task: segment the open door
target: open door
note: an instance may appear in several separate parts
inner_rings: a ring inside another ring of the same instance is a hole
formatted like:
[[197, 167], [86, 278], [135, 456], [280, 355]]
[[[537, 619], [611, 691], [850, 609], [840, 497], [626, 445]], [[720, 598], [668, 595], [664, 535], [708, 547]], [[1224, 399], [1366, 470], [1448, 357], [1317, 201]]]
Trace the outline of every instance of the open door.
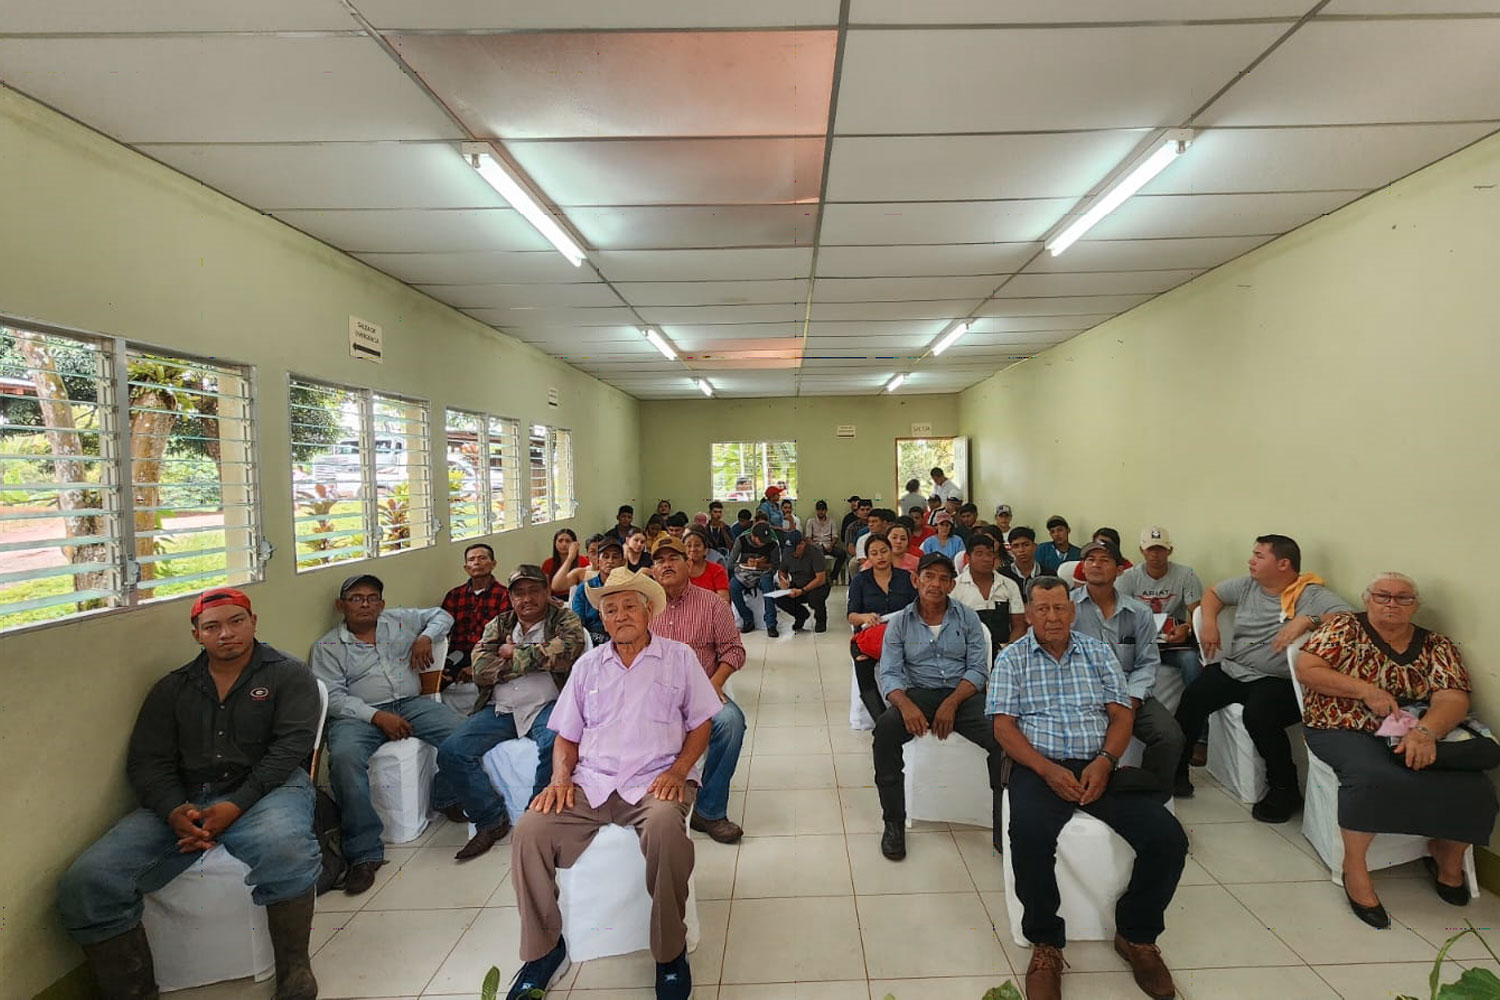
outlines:
[[969, 439], [963, 435], [952, 439], [954, 469], [947, 475], [958, 483], [963, 498], [969, 502], [976, 502], [972, 476], [973, 472], [970, 461]]

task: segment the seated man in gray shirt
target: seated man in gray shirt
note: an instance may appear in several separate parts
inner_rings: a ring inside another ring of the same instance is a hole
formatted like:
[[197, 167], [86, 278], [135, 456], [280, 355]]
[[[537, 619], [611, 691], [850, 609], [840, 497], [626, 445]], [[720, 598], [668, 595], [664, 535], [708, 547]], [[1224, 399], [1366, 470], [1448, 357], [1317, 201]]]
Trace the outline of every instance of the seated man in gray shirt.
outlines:
[[941, 740], [955, 732], [988, 751], [994, 840], [998, 851], [1002, 835], [1000, 817], [1001, 753], [981, 698], [989, 672], [989, 641], [987, 629], [974, 611], [949, 597], [958, 576], [951, 560], [940, 552], [922, 556], [916, 574], [917, 599], [888, 622], [878, 666], [877, 683], [889, 706], [876, 720], [873, 736], [874, 775], [883, 813], [882, 854], [895, 862], [905, 858], [904, 826], [906, 817], [903, 744], [930, 731]]
[[[315, 642], [310, 659], [311, 672], [329, 688], [328, 735], [330, 779], [340, 807], [343, 853], [350, 866], [344, 891], [353, 896], [368, 890], [383, 863], [382, 823], [372, 804], [368, 770], [369, 757], [386, 742], [414, 736], [437, 748], [463, 724], [463, 719], [450, 707], [422, 696], [418, 672], [432, 664], [433, 642], [446, 636], [454, 621], [443, 609], [385, 609], [381, 579], [369, 574], [358, 574], [343, 581], [336, 604], [345, 621]], [[432, 789], [432, 806], [442, 811], [459, 803], [447, 777], [440, 771]]]
[[1109, 644], [1125, 674], [1126, 686], [1134, 711], [1133, 735], [1145, 744], [1141, 767], [1157, 780], [1164, 799], [1173, 788], [1175, 769], [1183, 754], [1185, 739], [1172, 714], [1152, 694], [1161, 662], [1156, 640], [1157, 631], [1154, 615], [1148, 606], [1116, 589], [1123, 559], [1117, 547], [1108, 541], [1095, 541], [1083, 547], [1081, 563], [1086, 585], [1073, 591], [1071, 597], [1078, 610], [1073, 629]]
[[777, 588], [790, 591], [785, 595], [774, 598], [764, 597], [764, 615], [770, 637], [777, 637], [777, 608], [793, 615], [793, 635], [803, 632], [808, 617], [814, 618], [814, 631], [820, 633], [827, 630], [827, 599], [830, 591], [826, 569], [826, 557], [821, 549], [806, 539], [800, 531], [792, 530], [786, 534], [776, 580]]
[[[1198, 733], [1209, 715], [1232, 703], [1244, 704], [1243, 722], [1265, 764], [1268, 792], [1251, 810], [1255, 819], [1270, 823], [1286, 822], [1303, 805], [1286, 729], [1303, 717], [1289, 674], [1286, 650], [1294, 640], [1320, 626], [1323, 615], [1352, 609], [1338, 595], [1322, 586], [1315, 574], [1302, 574], [1300, 547], [1288, 536], [1270, 534], [1257, 537], [1248, 563], [1249, 575], [1219, 583], [1204, 593], [1199, 638], [1207, 661], [1220, 658], [1219, 614], [1225, 606], [1237, 607], [1233, 640], [1220, 662], [1212, 662], [1184, 693], [1175, 718], [1184, 732]], [[1174, 794], [1184, 798], [1194, 793], [1189, 777], [1189, 753], [1185, 751], [1178, 764]]]

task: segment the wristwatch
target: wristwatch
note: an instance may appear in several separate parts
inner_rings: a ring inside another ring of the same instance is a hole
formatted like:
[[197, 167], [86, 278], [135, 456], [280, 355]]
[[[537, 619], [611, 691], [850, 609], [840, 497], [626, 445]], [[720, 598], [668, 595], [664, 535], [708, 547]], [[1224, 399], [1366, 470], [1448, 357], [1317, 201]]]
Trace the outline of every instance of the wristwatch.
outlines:
[[1120, 758], [1105, 749], [1101, 748], [1095, 756], [1106, 758], [1111, 763], [1113, 768], [1117, 769], [1120, 765]]
[[1315, 630], [1321, 627], [1322, 623], [1322, 615], [1310, 615], [1309, 618], [1313, 629]]
[[1420, 724], [1413, 726], [1414, 730], [1423, 734], [1434, 740], [1436, 740], [1435, 734], [1424, 724]]

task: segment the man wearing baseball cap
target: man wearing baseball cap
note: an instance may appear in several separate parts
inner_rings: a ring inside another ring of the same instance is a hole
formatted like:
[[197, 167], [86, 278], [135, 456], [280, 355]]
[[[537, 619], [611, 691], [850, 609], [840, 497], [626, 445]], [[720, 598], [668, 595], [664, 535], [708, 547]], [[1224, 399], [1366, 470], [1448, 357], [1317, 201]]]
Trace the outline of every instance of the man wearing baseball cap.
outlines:
[[994, 526], [1000, 530], [1004, 541], [1008, 547], [1013, 515], [1010, 505], [1001, 503], [994, 508]]
[[495, 790], [482, 766], [482, 758], [497, 745], [526, 733], [535, 742], [538, 756], [532, 797], [538, 794], [551, 778], [553, 734], [547, 725], [555, 700], [572, 667], [587, 645], [584, 628], [574, 611], [549, 600], [550, 581], [540, 566], [522, 563], [507, 579], [511, 607], [487, 623], [473, 651], [473, 673], [479, 691], [470, 718], [438, 748], [438, 771], [448, 774], [466, 820], [473, 823], [477, 832], [454, 857], [463, 862], [483, 855], [510, 832], [511, 824], [504, 799]]
[[[1161, 632], [1161, 658], [1163, 663], [1180, 671], [1184, 686], [1190, 685], [1203, 671], [1202, 659], [1191, 631], [1192, 615], [1203, 599], [1203, 587], [1193, 568], [1171, 560], [1174, 545], [1166, 527], [1150, 526], [1142, 529], [1139, 541], [1143, 562], [1124, 571], [1117, 582], [1119, 589], [1149, 606], [1155, 614], [1165, 614], [1167, 619]], [[1192, 764], [1200, 767], [1207, 761], [1206, 728], [1200, 733], [1186, 735], [1193, 741]]]
[[[747, 591], [764, 593], [774, 589], [774, 573], [780, 563], [780, 549], [770, 525], [765, 522], [757, 522], [753, 528], [739, 537], [730, 553], [729, 566], [731, 602], [740, 616], [742, 634], [755, 630], [754, 616], [744, 596]], [[768, 620], [767, 624], [774, 638], [774, 621]]]
[[1080, 562], [1086, 585], [1073, 590], [1071, 597], [1077, 609], [1073, 630], [1105, 642], [1112, 649], [1125, 675], [1126, 689], [1134, 710], [1133, 735], [1145, 744], [1141, 767], [1158, 782], [1163, 798], [1170, 794], [1184, 745], [1184, 736], [1171, 712], [1152, 695], [1161, 661], [1156, 641], [1157, 627], [1150, 607], [1121, 591], [1116, 585], [1124, 559], [1116, 546], [1106, 539], [1084, 545]]
[[792, 530], [785, 536], [775, 589], [790, 590], [788, 594], [775, 598], [765, 597], [764, 612], [769, 637], [777, 637], [777, 608], [793, 616], [793, 635], [803, 631], [808, 617], [814, 617], [814, 632], [827, 632], [826, 602], [829, 594], [825, 556], [819, 548], [809, 543], [800, 531]]
[[781, 487], [773, 485], [767, 487], [764, 492], [764, 497], [758, 506], [759, 510], [765, 512], [770, 523], [774, 527], [778, 528], [782, 527], [781, 497], [784, 492]]
[[[350, 866], [345, 883], [345, 893], [356, 896], [368, 890], [384, 860], [383, 825], [372, 804], [368, 771], [369, 758], [386, 742], [414, 736], [437, 748], [461, 726], [464, 719], [448, 706], [421, 696], [419, 673], [433, 664], [433, 642], [448, 635], [454, 620], [440, 608], [386, 608], [381, 579], [365, 572], [349, 577], [342, 582], [335, 605], [344, 621], [315, 642], [310, 659], [311, 672], [329, 688], [328, 737], [330, 780], [340, 807], [342, 830], [342, 851]], [[432, 806], [439, 811], [456, 806], [457, 798], [447, 774], [439, 772], [433, 786]]]
[[234, 588], [206, 590], [191, 607], [192, 633], [202, 649], [198, 657], [155, 683], [142, 706], [128, 746], [126, 772], [139, 806], [75, 860], [60, 883], [58, 903], [63, 926], [81, 946], [107, 998], [156, 997], [151, 950], [141, 923], [144, 894], [160, 890], [218, 844], [247, 865], [254, 903], [264, 906], [276, 965], [276, 995], [283, 1000], [314, 1000], [318, 993], [307, 950], [322, 855], [313, 832], [314, 790], [305, 764], [313, 750], [321, 699], [304, 663], [255, 639], [256, 621], [248, 596]]

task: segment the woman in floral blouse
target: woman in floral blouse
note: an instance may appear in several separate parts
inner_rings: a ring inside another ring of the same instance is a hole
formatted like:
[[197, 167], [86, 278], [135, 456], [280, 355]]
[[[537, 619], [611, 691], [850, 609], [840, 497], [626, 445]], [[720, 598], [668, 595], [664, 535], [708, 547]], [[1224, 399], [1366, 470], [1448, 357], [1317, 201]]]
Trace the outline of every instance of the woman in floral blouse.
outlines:
[[[1449, 769], [1439, 743], [1469, 715], [1470, 681], [1457, 647], [1447, 638], [1411, 623], [1419, 605], [1416, 583], [1400, 573], [1382, 573], [1364, 590], [1364, 613], [1331, 615], [1306, 643], [1296, 661], [1297, 677], [1304, 690], [1304, 719], [1308, 749], [1332, 767], [1339, 777], [1338, 816], [1345, 849], [1343, 871], [1346, 894], [1353, 912], [1371, 926], [1387, 927], [1391, 921], [1376, 894], [1366, 866], [1366, 851], [1377, 832], [1431, 837], [1429, 865], [1439, 897], [1458, 906], [1469, 901], [1462, 861], [1468, 845], [1488, 843], [1499, 807], [1492, 784], [1480, 771]], [[1375, 735], [1390, 714], [1417, 701], [1428, 705], [1415, 726], [1399, 738]]]

